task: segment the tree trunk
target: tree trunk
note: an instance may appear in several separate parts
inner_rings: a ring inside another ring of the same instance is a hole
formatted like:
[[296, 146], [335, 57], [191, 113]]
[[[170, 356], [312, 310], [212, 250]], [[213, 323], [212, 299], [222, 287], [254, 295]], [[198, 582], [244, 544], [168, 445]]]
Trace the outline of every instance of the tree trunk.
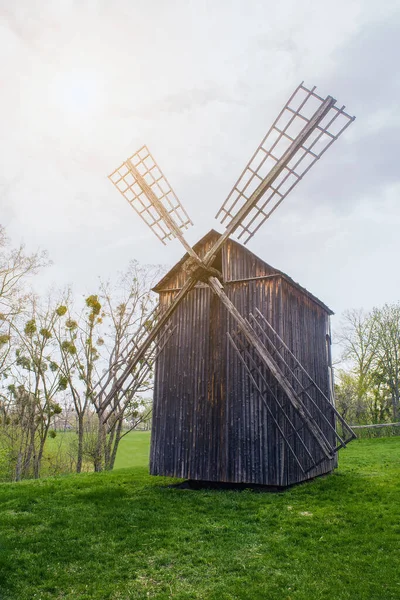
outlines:
[[21, 480], [22, 470], [22, 451], [21, 449], [18, 453], [16, 464], [15, 473], [15, 481], [19, 481]]
[[34, 476], [36, 480], [40, 477], [41, 463], [44, 451], [45, 444], [47, 439], [48, 432], [50, 425], [50, 419], [49, 419], [45, 426], [41, 436], [39, 448], [37, 455], [34, 462]]
[[35, 432], [36, 434], [35, 425], [35, 414], [33, 414], [30, 420], [30, 424], [28, 432], [27, 446], [23, 464], [22, 466], [21, 475], [22, 478], [28, 478], [31, 473], [32, 461], [34, 461], [35, 451]]
[[43, 453], [43, 449], [41, 447], [36, 455], [35, 453], [33, 466], [34, 468], [34, 478], [37, 479], [40, 477], [40, 471], [41, 461]]
[[116, 424], [115, 422], [108, 434], [108, 437], [106, 441], [105, 447], [104, 462], [104, 466], [106, 470], [109, 470], [110, 459], [114, 441], [115, 437], [116, 428]]
[[78, 412], [78, 448], [77, 455], [76, 472], [80, 474], [82, 470], [83, 456], [83, 439], [84, 433], [83, 414]]
[[112, 470], [114, 467], [116, 457], [119, 444], [121, 437], [123, 420], [122, 416], [119, 420], [118, 418], [117, 426], [115, 430], [115, 438], [109, 460], [107, 467], [106, 465], [107, 470]]
[[97, 413], [98, 419], [98, 431], [96, 447], [94, 459], [94, 468], [95, 472], [101, 472], [104, 468], [104, 458], [106, 442], [106, 427], [104, 421], [104, 416], [102, 412]]
[[399, 391], [398, 389], [394, 389], [391, 394], [392, 398], [392, 406], [393, 418], [393, 422], [398, 422], [399, 418]]

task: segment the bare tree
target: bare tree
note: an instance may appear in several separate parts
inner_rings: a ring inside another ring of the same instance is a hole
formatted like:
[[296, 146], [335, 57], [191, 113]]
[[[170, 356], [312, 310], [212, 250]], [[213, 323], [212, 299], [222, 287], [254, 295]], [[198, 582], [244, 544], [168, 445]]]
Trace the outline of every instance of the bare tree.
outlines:
[[26, 297], [27, 293], [26, 285], [29, 277], [37, 273], [39, 269], [50, 264], [46, 251], [37, 251], [31, 254], [27, 254], [23, 244], [16, 248], [11, 247], [10, 242], [6, 235], [4, 227], [0, 226], [0, 310], [3, 320], [11, 317], [15, 312], [20, 310]]
[[[28, 450], [22, 460], [23, 453], [24, 437], [29, 428], [31, 441], [34, 436], [32, 432], [35, 419], [33, 414], [38, 412], [29, 390], [25, 388], [22, 372], [24, 368], [24, 354], [21, 355], [21, 336], [25, 335], [22, 314], [27, 311], [29, 302], [31, 297], [27, 287], [30, 276], [36, 274], [39, 269], [49, 264], [47, 253], [40, 250], [29, 255], [22, 244], [16, 248], [12, 247], [4, 229], [0, 224], [0, 411], [2, 415], [1, 430], [2, 438], [1, 442], [8, 444], [7, 448], [17, 453], [15, 478], [21, 478], [30, 468], [30, 463], [33, 450]], [[25, 447], [33, 449], [30, 441]], [[23, 435], [21, 428], [25, 428]], [[36, 463], [36, 470], [40, 464]]]
[[336, 407], [342, 416], [350, 423], [355, 424], [382, 423], [386, 421], [390, 413], [390, 394], [384, 378], [378, 367], [374, 367], [370, 374], [368, 387], [364, 391], [363, 395], [359, 394], [360, 389], [357, 374], [339, 368], [336, 372], [335, 397]]
[[352, 309], [344, 312], [340, 327], [336, 337], [338, 342], [342, 347], [342, 360], [346, 361], [350, 361], [352, 372], [357, 376], [357, 395], [362, 398], [369, 385], [369, 378], [376, 358], [377, 340], [374, 334], [374, 316], [369, 313], [365, 313], [362, 309]]
[[377, 359], [377, 341], [374, 331], [374, 317], [370, 313], [366, 313], [361, 309], [353, 309], [344, 312], [336, 338], [342, 349], [341, 359], [343, 364], [347, 366], [348, 377], [345, 370], [339, 370], [339, 385], [337, 389], [339, 396], [349, 410], [349, 402], [353, 403], [352, 412], [359, 420], [362, 414], [367, 411], [367, 395], [372, 386], [374, 371]]
[[345, 311], [337, 338], [342, 348], [342, 363], [345, 368], [338, 371], [337, 397], [339, 406], [346, 411], [350, 411], [356, 421], [378, 423], [386, 421], [391, 413], [391, 418], [396, 422], [399, 418], [400, 374], [400, 304], [391, 305], [387, 304], [381, 308], [374, 308], [370, 313], [366, 313], [362, 310]]
[[342, 416], [347, 422], [355, 424], [364, 423], [368, 422], [368, 417], [366, 404], [364, 398], [360, 398], [358, 391], [358, 382], [357, 377], [355, 374], [342, 369], [336, 370], [335, 383], [335, 401], [336, 407]]
[[12, 247], [4, 229], [0, 224], [0, 395], [1, 393], [1, 380], [6, 378], [11, 365], [15, 363], [15, 346], [12, 334], [12, 330], [16, 328], [16, 320], [24, 310], [29, 294], [27, 290], [27, 284], [29, 277], [37, 273], [43, 267], [50, 263], [46, 251], [38, 251], [28, 255], [22, 243], [17, 249]]
[[14, 383], [9, 385], [7, 389], [2, 395], [2, 399], [0, 403], [0, 446], [3, 463], [1, 466], [1, 477], [4, 479], [18, 481], [33, 474], [33, 469], [30, 458], [27, 457], [30, 452], [31, 442], [31, 433], [35, 426], [36, 409], [34, 400], [30, 394], [25, 389], [23, 385], [15, 385]]
[[62, 410], [56, 399], [60, 391], [58, 368], [55, 356], [57, 349], [52, 333], [54, 322], [57, 316], [54, 312], [51, 298], [48, 298], [44, 306], [38, 302], [37, 297], [31, 296], [25, 303], [24, 311], [30, 315], [28, 319], [22, 315], [12, 326], [12, 333], [15, 340], [15, 361], [10, 369], [10, 378], [13, 382], [8, 387], [8, 402], [3, 405], [4, 411], [6, 406], [10, 421], [20, 429], [20, 443], [16, 460], [16, 479], [32, 476], [39, 477], [44, 450], [53, 417]]
[[[40, 300], [25, 287], [26, 278], [48, 263], [46, 254], [41, 252], [27, 256], [22, 246], [15, 250], [10, 247], [3, 228], [0, 227], [0, 443], [4, 443], [14, 457], [15, 470], [13, 478], [18, 479], [29, 476], [39, 477], [45, 447], [54, 419], [61, 411], [61, 404], [69, 400], [75, 409], [77, 428], [76, 469], [79, 473], [84, 465], [85, 454], [90, 457], [96, 470], [113, 468], [120, 440], [144, 419], [148, 419], [143, 394], [151, 388], [155, 345], [130, 375], [127, 386], [115, 396], [111, 405], [105, 403], [107, 392], [116, 380], [126, 361], [135, 352], [140, 340], [154, 325], [158, 313], [154, 309], [155, 297], [149, 289], [160, 274], [159, 267], [141, 266], [134, 260], [113, 285], [109, 282], [101, 284], [98, 293], [87, 297], [80, 311], [73, 304], [71, 291], [66, 292], [60, 299], [51, 294], [45, 301]], [[86, 435], [96, 422], [96, 432]]]

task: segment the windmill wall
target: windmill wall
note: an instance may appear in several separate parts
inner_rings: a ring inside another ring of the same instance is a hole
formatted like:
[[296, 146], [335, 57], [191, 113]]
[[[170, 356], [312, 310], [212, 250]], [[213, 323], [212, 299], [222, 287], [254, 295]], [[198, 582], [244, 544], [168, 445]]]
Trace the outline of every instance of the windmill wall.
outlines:
[[[217, 297], [203, 284], [198, 284], [181, 304], [172, 318], [176, 329], [156, 364], [150, 467], [151, 474], [202, 480], [284, 486], [331, 471], [335, 465], [335, 460], [326, 460], [304, 475], [289, 452], [271, 417], [253, 386], [236, 353], [228, 342], [227, 333], [235, 331], [235, 325]], [[223, 273], [225, 291], [242, 315], [246, 316], [258, 307], [327, 396], [331, 394], [327, 340], [330, 310], [305, 290], [234, 241], [228, 240], [217, 260]], [[186, 279], [182, 261], [157, 286], [161, 307], [167, 307]], [[200, 255], [205, 253], [219, 234], [211, 232], [196, 248]], [[271, 407], [276, 419], [281, 422], [279, 412], [271, 400]], [[280, 398], [280, 393], [269, 374], [265, 373]], [[295, 450], [300, 456], [304, 449], [299, 445]], [[297, 415], [292, 410], [291, 417], [296, 424]], [[310, 438], [307, 442], [311, 450], [314, 441]]]

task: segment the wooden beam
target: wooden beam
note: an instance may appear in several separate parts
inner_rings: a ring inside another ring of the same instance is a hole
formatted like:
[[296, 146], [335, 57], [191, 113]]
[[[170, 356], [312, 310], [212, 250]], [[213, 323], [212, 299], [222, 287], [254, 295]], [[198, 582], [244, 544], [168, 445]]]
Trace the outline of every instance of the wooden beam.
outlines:
[[[283, 430], [280, 426], [271, 409], [268, 403], [265, 398], [265, 394], [263, 394], [252, 372], [249, 368], [240, 352], [238, 347], [229, 332], [227, 335], [232, 346], [235, 350], [239, 359], [243, 365], [247, 372], [256, 390], [257, 390], [266, 410], [273, 421], [282, 438], [286, 444], [303, 474], [305, 474], [305, 471], [289, 441]], [[304, 443], [300, 437], [299, 439], [303, 444], [308, 453], [308, 450]], [[314, 459], [310, 454], [312, 460]]]
[[375, 424], [367, 425], [351, 425], [350, 427], [353, 429], [366, 429], [373, 428], [392, 427], [400, 427], [400, 422], [396, 422], [394, 423]]
[[[318, 394], [329, 407], [334, 414], [336, 419], [338, 419], [349, 435], [350, 437], [348, 441], [355, 438], [356, 436], [351, 428], [337, 410], [334, 405], [325, 394], [298, 360], [290, 349], [261, 312], [256, 306], [255, 310], [264, 324], [266, 325], [289, 355], [294, 360], [296, 365], [303, 373], [307, 378], [309, 382], [309, 386], [315, 389]], [[334, 432], [342, 447], [345, 447], [347, 442], [343, 440], [331, 424], [322, 410], [316, 404], [311, 396], [307, 394], [309, 399], [316, 407], [320, 411], [322, 416], [329, 426]], [[293, 376], [298, 382], [301, 387], [302, 384], [282, 356], [281, 358], [284, 363], [292, 372]], [[255, 323], [259, 324], [252, 314], [250, 314], [250, 321], [252, 317]], [[302, 393], [308, 393], [305, 389]]]
[[301, 401], [294, 390], [276, 364], [260, 340], [254, 335], [254, 331], [246, 320], [239, 312], [225, 293], [219, 280], [214, 277], [210, 277], [208, 281], [211, 288], [221, 301], [235, 321], [248, 342], [256, 351], [261, 360], [262, 360], [281, 387], [311, 433], [327, 458], [333, 459], [333, 452], [322, 433], [314, 421], [312, 417], [307, 414]]

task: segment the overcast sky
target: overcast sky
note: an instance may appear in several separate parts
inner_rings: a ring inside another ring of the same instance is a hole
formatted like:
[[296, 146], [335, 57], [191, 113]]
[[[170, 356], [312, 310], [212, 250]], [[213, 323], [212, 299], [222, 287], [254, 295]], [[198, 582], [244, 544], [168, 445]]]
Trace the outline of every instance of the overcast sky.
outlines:
[[54, 264], [42, 278], [43, 285], [72, 283], [78, 293], [93, 293], [99, 275], [106, 279], [134, 258], [144, 263], [174, 264], [183, 253], [177, 240], [164, 247], [109, 182], [106, 175], [146, 142], [195, 224], [186, 236], [193, 243], [212, 227], [223, 231], [213, 218], [242, 169], [294, 88], [304, 79], [306, 86], [316, 85], [321, 95], [331, 94], [358, 118], [301, 182], [248, 245], [249, 249], [277, 268], [283, 270], [340, 314], [346, 308], [378, 305], [399, 300], [400, 210], [399, 140], [400, 136], [400, 1], [352, 0], [321, 1], [187, 0], [174, 1], [98, 0], [0, 0], [0, 31], [1, 73], [0, 220], [16, 244], [23, 239], [29, 249], [47, 248]]

